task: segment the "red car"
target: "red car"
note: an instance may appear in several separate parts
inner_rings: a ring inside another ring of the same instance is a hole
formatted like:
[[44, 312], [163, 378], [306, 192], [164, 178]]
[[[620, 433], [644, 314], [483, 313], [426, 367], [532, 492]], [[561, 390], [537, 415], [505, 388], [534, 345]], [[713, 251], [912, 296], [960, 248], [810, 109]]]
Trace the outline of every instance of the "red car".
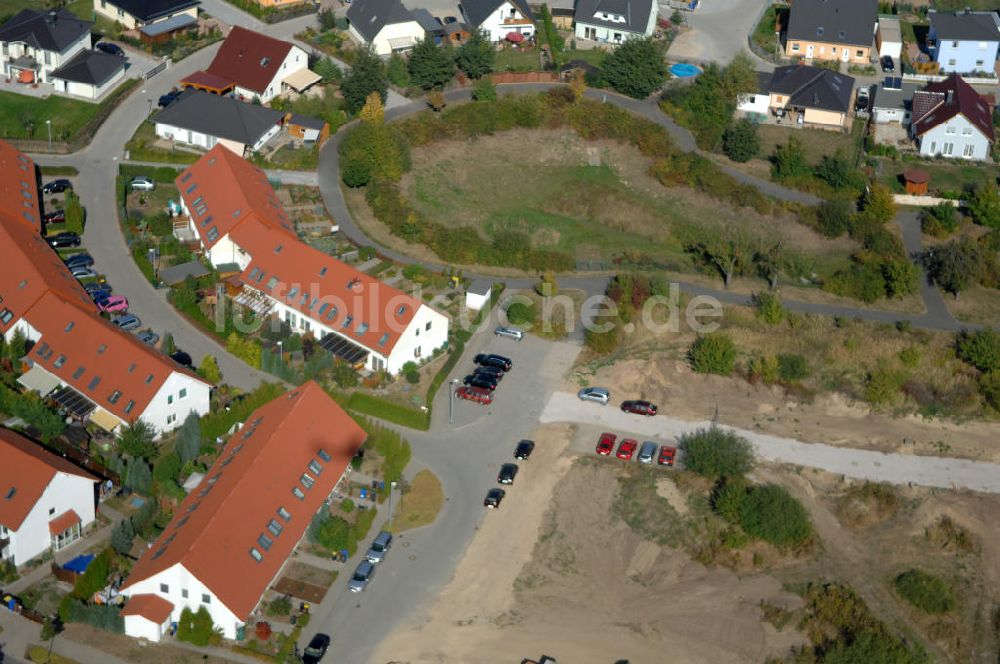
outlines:
[[625, 412], [648, 416], [653, 416], [657, 414], [658, 408], [656, 405], [648, 401], [642, 400], [628, 400], [621, 403], [621, 410]]
[[480, 387], [464, 386], [456, 389], [456, 395], [460, 398], [476, 402], [480, 404], [487, 405], [491, 404], [493, 399], [492, 393], [488, 390]]
[[676, 448], [664, 445], [660, 447], [658, 459], [658, 465], [673, 466], [676, 453]]
[[611, 454], [614, 448], [615, 443], [617, 439], [617, 435], [610, 433], [602, 433], [596, 447], [596, 451], [598, 455], [607, 456]]
[[637, 449], [638, 443], [635, 439], [623, 439], [620, 444], [616, 455], [618, 459], [631, 460], [633, 455]]

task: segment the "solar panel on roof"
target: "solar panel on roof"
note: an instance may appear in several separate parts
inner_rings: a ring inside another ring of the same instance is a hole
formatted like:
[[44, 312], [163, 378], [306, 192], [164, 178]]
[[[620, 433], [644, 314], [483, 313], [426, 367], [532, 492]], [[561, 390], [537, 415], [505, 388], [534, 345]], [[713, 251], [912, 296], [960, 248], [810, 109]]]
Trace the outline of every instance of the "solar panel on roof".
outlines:
[[321, 348], [350, 364], [358, 364], [366, 360], [370, 352], [363, 348], [338, 335], [328, 334], [322, 338], [319, 344]]
[[85, 417], [95, 409], [95, 404], [75, 390], [69, 387], [64, 387], [53, 394], [51, 398], [60, 406], [65, 409], [73, 416], [81, 419]]

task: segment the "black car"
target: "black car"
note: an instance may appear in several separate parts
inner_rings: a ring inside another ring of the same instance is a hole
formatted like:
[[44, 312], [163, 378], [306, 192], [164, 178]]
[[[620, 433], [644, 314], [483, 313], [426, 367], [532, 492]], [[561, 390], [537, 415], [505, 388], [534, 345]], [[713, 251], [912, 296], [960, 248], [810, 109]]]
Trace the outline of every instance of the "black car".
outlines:
[[464, 385], [474, 387], [478, 387], [492, 391], [497, 388], [497, 382], [488, 376], [476, 374], [470, 374], [464, 378]]
[[60, 248], [77, 247], [81, 245], [81, 240], [78, 234], [73, 232], [62, 232], [45, 238], [51, 247], [56, 248]]
[[880, 61], [883, 72], [887, 72], [890, 73], [894, 72], [894, 65], [893, 58], [887, 55], [882, 57]]
[[100, 42], [94, 45], [94, 49], [99, 50], [105, 53], [122, 57], [126, 55], [122, 48], [115, 44], [107, 42]]
[[64, 210], [56, 210], [51, 212], [44, 214], [42, 218], [43, 223], [49, 224], [50, 223], [63, 223], [66, 219]]
[[169, 356], [177, 363], [186, 368], [193, 368], [193, 362], [191, 356], [185, 352], [178, 350]]
[[73, 189], [72, 183], [67, 179], [58, 179], [44, 185], [42, 189], [42, 194], [60, 193]]
[[498, 508], [506, 493], [503, 489], [495, 488], [489, 490], [484, 500], [484, 506], [493, 509]]
[[331, 641], [330, 637], [321, 633], [317, 633], [311, 640], [303, 652], [302, 659], [303, 664], [317, 664], [322, 658], [326, 652], [329, 646]]
[[181, 90], [173, 90], [159, 97], [158, 104], [159, 107], [163, 108], [168, 106], [180, 96], [182, 92]]
[[499, 368], [506, 372], [511, 370], [512, 366], [512, 363], [510, 359], [496, 354], [477, 354], [474, 359], [474, 361], [477, 365], [486, 366], [494, 366]]
[[112, 293], [112, 287], [106, 283], [100, 283], [92, 282], [94, 283], [89, 283], [84, 286], [85, 289], [95, 301], [106, 297]]
[[509, 485], [513, 484], [514, 479], [518, 472], [518, 465], [511, 463], [506, 463], [502, 465], [497, 478], [497, 482], [500, 484]]
[[505, 374], [499, 367], [491, 366], [479, 366], [473, 371], [473, 375], [482, 375], [488, 377], [496, 382], [498, 382], [502, 380]]
[[524, 460], [528, 459], [532, 453], [535, 446], [533, 441], [524, 439], [517, 444], [514, 454], [514, 459]]
[[[88, 253], [81, 253], [77, 254], [73, 254], [65, 259], [65, 263], [68, 268], [71, 268], [79, 266], [84, 267], [89, 267], [94, 264], [94, 260]], [[107, 290], [110, 291], [110, 286]]]

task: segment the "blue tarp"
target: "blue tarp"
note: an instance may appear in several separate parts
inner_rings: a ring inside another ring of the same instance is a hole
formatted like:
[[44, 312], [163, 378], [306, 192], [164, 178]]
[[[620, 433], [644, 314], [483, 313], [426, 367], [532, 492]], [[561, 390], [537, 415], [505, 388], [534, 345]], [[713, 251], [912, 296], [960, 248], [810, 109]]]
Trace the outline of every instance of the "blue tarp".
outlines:
[[86, 570], [90, 563], [96, 556], [92, 554], [84, 554], [76, 557], [64, 564], [62, 568], [78, 573], [82, 573]]

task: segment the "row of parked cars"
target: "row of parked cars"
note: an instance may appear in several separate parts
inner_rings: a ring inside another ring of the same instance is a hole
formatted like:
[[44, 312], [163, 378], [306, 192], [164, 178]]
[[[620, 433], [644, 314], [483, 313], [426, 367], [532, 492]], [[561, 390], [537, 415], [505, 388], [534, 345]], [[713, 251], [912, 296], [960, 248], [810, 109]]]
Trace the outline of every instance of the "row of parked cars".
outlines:
[[493, 399], [493, 393], [507, 372], [512, 369], [512, 362], [509, 358], [495, 354], [477, 354], [474, 359], [475, 369], [463, 379], [464, 385], [456, 390], [456, 396], [485, 405], [491, 404]]
[[357, 567], [348, 584], [350, 592], [363, 592], [371, 581], [377, 565], [383, 562], [393, 542], [393, 537], [391, 533], [382, 530], [375, 538], [366, 553], [364, 558]]
[[[677, 450], [674, 446], [660, 445], [653, 441], [644, 441], [640, 447], [638, 441], [632, 438], [624, 438], [619, 442], [616, 434], [605, 432], [600, 435], [596, 447], [596, 453], [601, 456], [610, 456], [613, 452], [617, 458], [627, 461], [631, 461], [635, 455], [640, 464], [652, 464], [655, 458], [657, 465], [673, 466], [677, 455]], [[616, 442], [618, 442], [618, 449], [615, 453]]]
[[[515, 463], [502, 463], [497, 478], [497, 483], [501, 485], [512, 485], [520, 467]], [[484, 506], [490, 509], [497, 509], [507, 493], [503, 488], [496, 487], [489, 490], [484, 500]], [[516, 460], [527, 460], [531, 455], [535, 446], [534, 441], [524, 439], [519, 442], [515, 448], [513, 456]]]

